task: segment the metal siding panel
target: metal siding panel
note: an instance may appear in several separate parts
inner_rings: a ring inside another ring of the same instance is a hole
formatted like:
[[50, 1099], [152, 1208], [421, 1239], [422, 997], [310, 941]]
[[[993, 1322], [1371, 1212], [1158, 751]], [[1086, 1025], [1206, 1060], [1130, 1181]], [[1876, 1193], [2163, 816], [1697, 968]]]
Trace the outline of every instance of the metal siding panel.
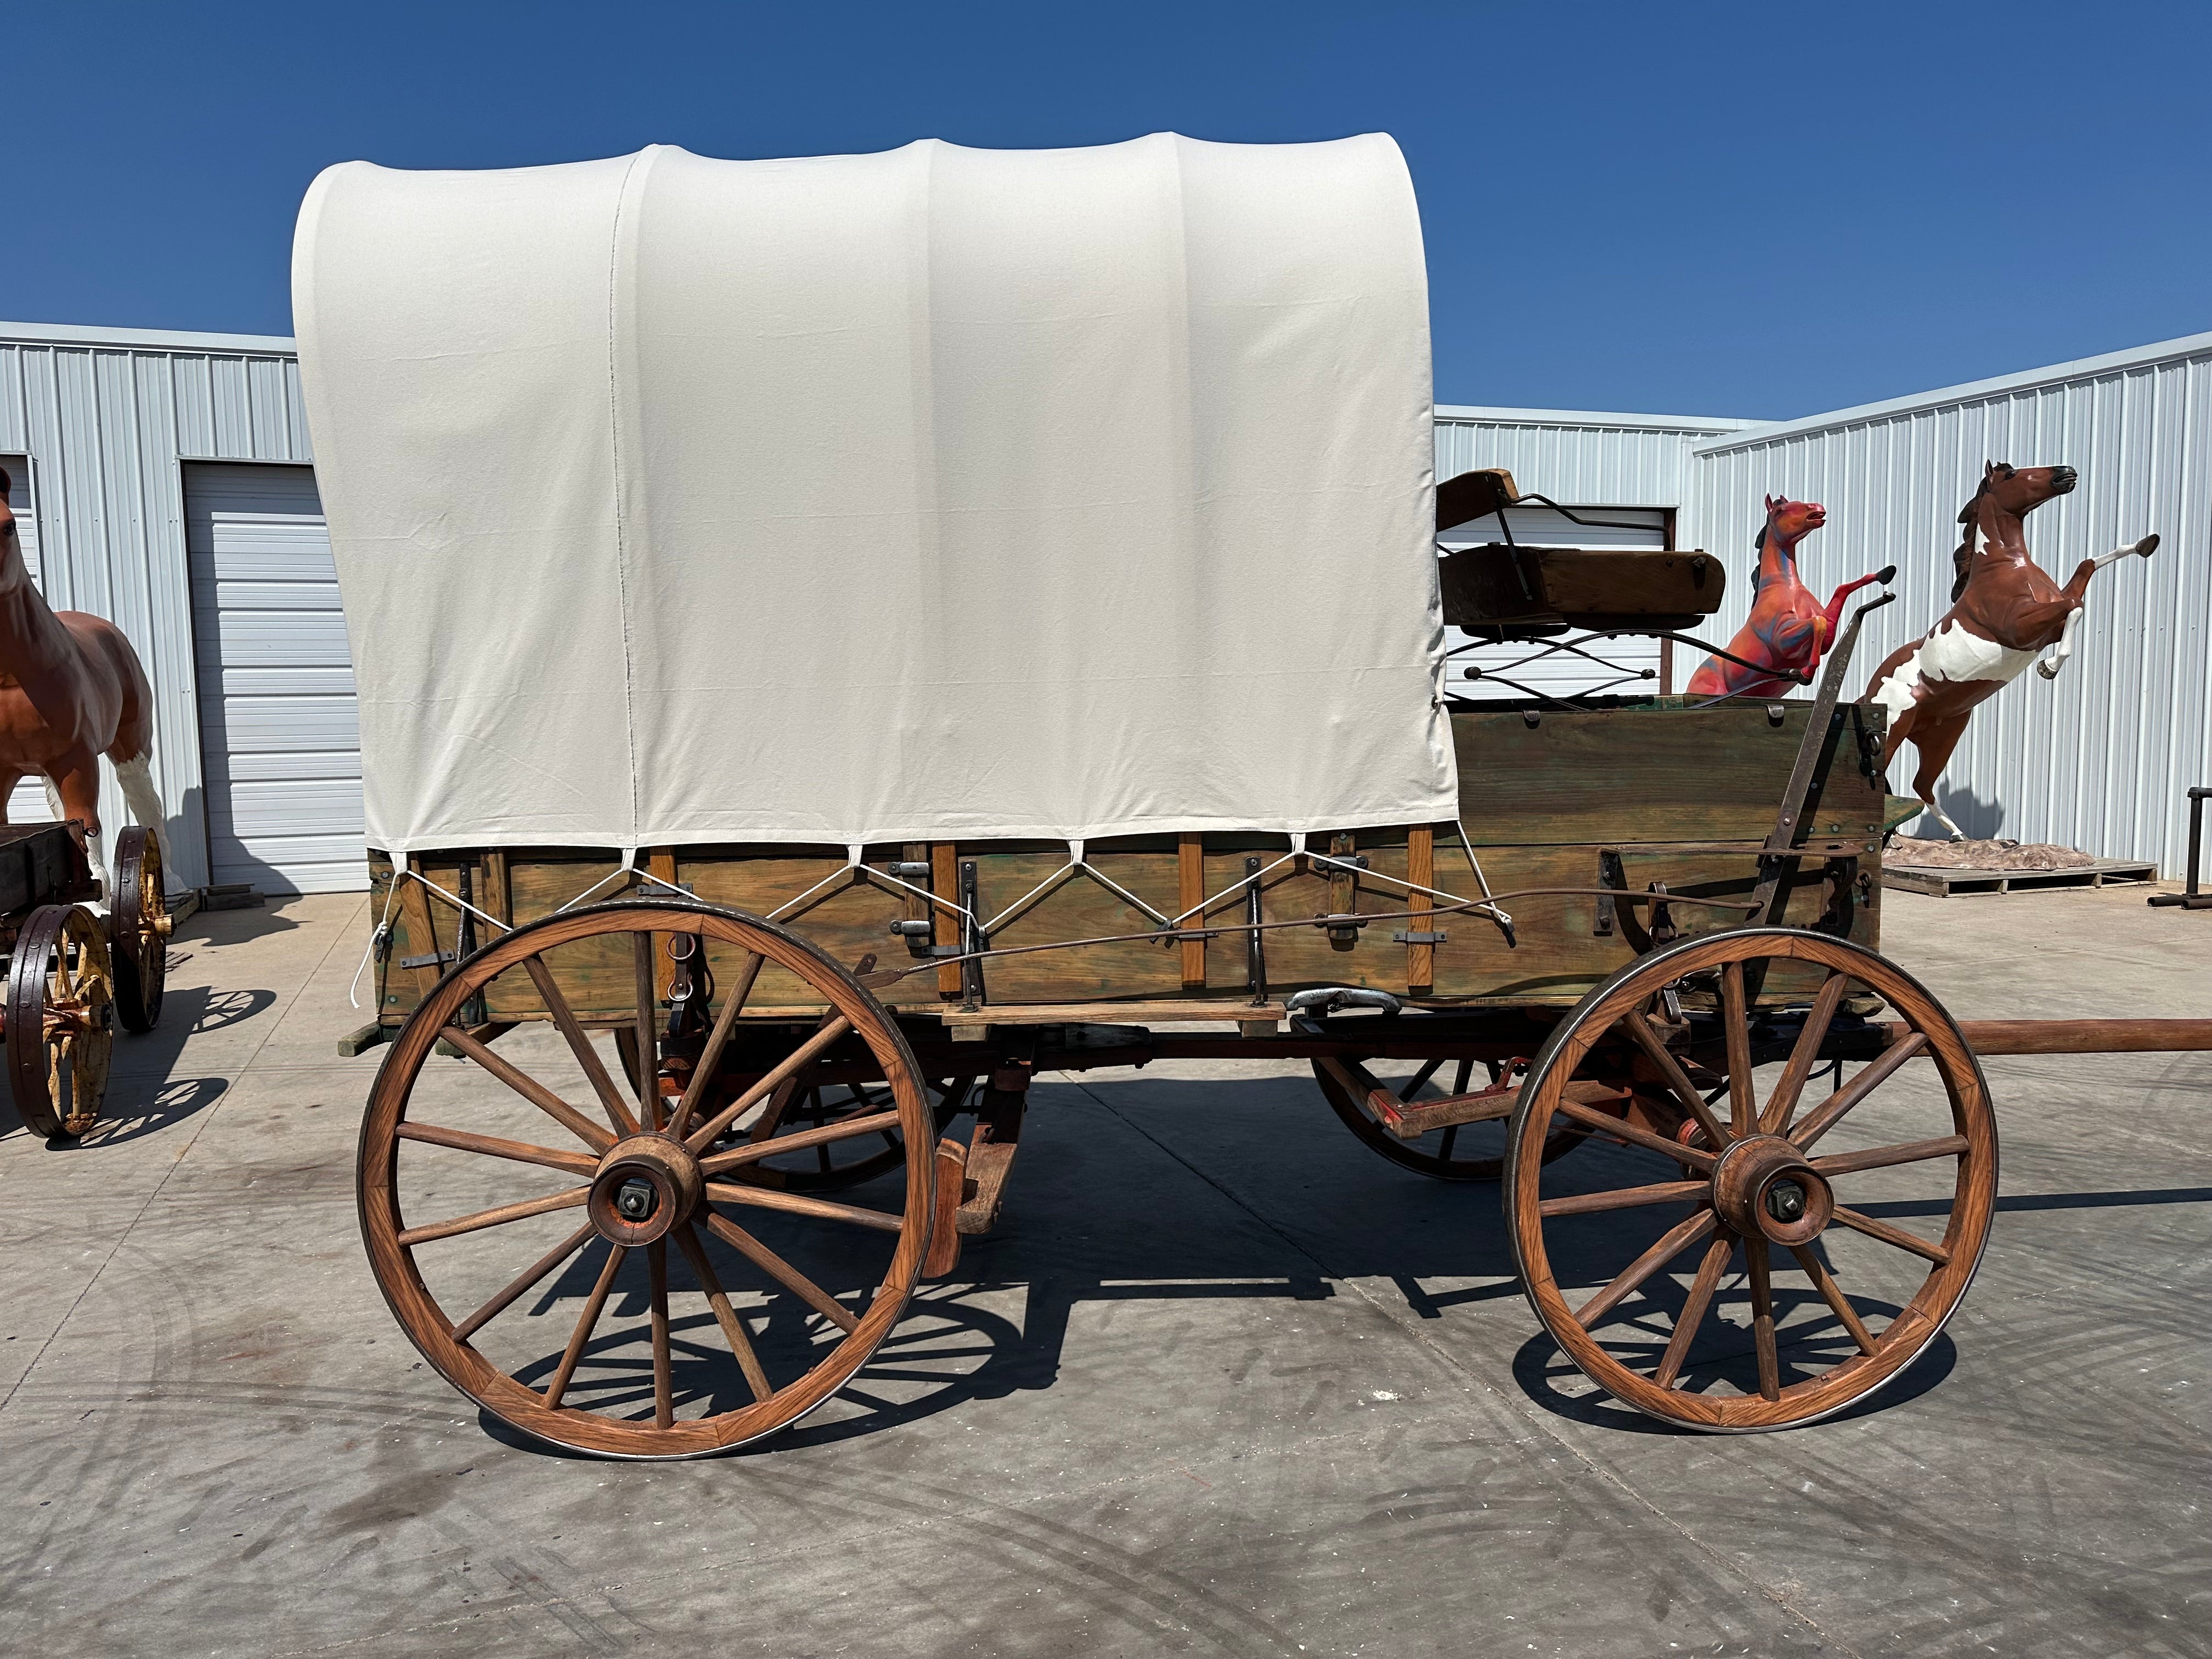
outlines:
[[209, 359], [202, 355], [173, 356], [167, 360], [171, 386], [178, 455], [208, 455], [216, 453], [216, 446], [212, 369]]
[[27, 453], [31, 447], [29, 438], [30, 423], [26, 409], [22, 380], [24, 352], [21, 347], [9, 343], [0, 343], [0, 449]]
[[250, 387], [242, 358], [211, 356], [208, 361], [210, 377], [214, 441], [208, 453], [225, 459], [250, 459], [254, 457]]

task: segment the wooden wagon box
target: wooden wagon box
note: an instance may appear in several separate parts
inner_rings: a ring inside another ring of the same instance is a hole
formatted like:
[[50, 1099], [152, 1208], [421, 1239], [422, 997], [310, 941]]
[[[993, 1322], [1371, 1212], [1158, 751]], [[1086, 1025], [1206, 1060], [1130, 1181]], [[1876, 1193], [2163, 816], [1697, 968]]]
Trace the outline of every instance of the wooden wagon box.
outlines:
[[1726, 587], [1721, 562], [1701, 551], [1538, 547], [1494, 544], [1450, 551], [1439, 563], [1444, 621], [1470, 631], [1583, 629], [1668, 629], [1692, 626], [1718, 611]]
[[[1262, 915], [1268, 922], [1356, 912], [1398, 918], [1352, 927], [1271, 930], [1260, 937], [1270, 994], [1326, 985], [1374, 988], [1437, 1006], [1486, 1001], [1566, 1006], [1653, 942], [1639, 910], [1583, 891], [1506, 902], [1519, 921], [1512, 944], [1488, 920], [1462, 912], [1422, 924], [1398, 880], [1479, 898], [1469, 846], [1492, 891], [1664, 886], [1692, 898], [1748, 898], [1759, 878], [1756, 851], [1770, 830], [1812, 706], [1735, 702], [1694, 709], [1678, 699], [1627, 699], [1586, 713], [1467, 704], [1453, 713], [1467, 846], [1449, 823], [1311, 836], [1310, 850], [1367, 867], [1358, 876], [1283, 861], [1262, 881]], [[927, 866], [931, 890], [951, 897], [970, 863], [977, 914], [993, 919], [992, 949], [1158, 932], [1159, 922], [1114, 892], [1109, 882], [1171, 918], [1213, 895], [1204, 942], [1127, 940], [992, 960], [984, 969], [987, 1006], [1102, 1004], [1089, 1018], [1111, 1018], [1113, 1002], [1249, 1000], [1253, 981], [1243, 877], [1285, 858], [1279, 836], [1134, 836], [1091, 843], [1085, 858], [1103, 880], [1079, 872], [1020, 908], [1069, 863], [1063, 842], [917, 843], [865, 848], [871, 866]], [[848, 965], [872, 954], [884, 967], [908, 965], [896, 924], [927, 919], [927, 902], [839, 876], [847, 857], [831, 848], [725, 845], [654, 849], [647, 867], [705, 902], [784, 921]], [[1807, 817], [1808, 856], [1793, 878], [1786, 920], [1879, 943], [1881, 710], [1852, 706], [1839, 712], [1823, 787]], [[617, 854], [526, 849], [414, 856], [424, 878], [508, 924], [543, 917], [618, 874]], [[381, 1021], [396, 1025], [440, 978], [459, 945], [462, 914], [408, 882], [392, 907], [392, 933], [378, 973]], [[578, 1012], [612, 1023], [630, 1018], [632, 969], [626, 954], [579, 943], [560, 966]], [[965, 1000], [959, 969], [916, 973], [880, 994], [903, 1012], [933, 1013]], [[748, 1003], [748, 1016], [811, 1015], [821, 1006], [770, 969]], [[495, 1022], [543, 1017], [528, 985], [500, 983], [484, 1012]], [[1683, 935], [1734, 923], [1733, 912], [1678, 906], [1669, 920]], [[380, 853], [370, 866], [381, 915], [392, 866]], [[923, 949], [957, 943], [952, 921], [941, 914]]]

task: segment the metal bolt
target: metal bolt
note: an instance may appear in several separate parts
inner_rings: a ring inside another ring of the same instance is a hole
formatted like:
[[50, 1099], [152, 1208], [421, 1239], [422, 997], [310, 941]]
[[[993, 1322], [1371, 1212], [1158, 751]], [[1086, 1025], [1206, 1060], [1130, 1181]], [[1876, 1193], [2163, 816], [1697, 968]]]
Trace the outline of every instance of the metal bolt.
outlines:
[[619, 1215], [628, 1221], [637, 1222], [647, 1218], [657, 1206], [657, 1192], [652, 1183], [643, 1179], [633, 1178], [624, 1182], [617, 1191], [615, 1206]]
[[1784, 1179], [1771, 1183], [1765, 1195], [1765, 1206], [1771, 1218], [1784, 1224], [1795, 1223], [1803, 1217], [1806, 1207], [1806, 1191], [1797, 1181]]

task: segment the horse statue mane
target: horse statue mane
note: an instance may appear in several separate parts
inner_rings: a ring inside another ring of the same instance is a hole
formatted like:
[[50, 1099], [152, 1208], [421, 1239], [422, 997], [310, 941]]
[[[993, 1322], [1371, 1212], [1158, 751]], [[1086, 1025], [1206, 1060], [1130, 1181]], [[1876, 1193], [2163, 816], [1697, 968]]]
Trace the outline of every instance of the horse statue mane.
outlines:
[[58, 817], [81, 824], [88, 838], [100, 836], [98, 757], [111, 759], [132, 818], [155, 833], [168, 867], [165, 811], [150, 774], [154, 702], [150, 684], [137, 655], [123, 633], [106, 619], [82, 612], [52, 611], [31, 578], [7, 498], [13, 481], [0, 470], [0, 825], [5, 825], [8, 799], [23, 777], [42, 776]]

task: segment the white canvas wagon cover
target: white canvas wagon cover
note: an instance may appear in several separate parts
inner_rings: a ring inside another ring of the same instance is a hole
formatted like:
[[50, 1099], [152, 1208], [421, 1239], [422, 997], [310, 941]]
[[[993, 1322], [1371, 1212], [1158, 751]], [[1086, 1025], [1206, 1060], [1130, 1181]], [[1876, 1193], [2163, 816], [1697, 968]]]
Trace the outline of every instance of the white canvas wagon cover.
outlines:
[[1389, 137], [1247, 147], [1161, 135], [1097, 149], [1004, 153], [925, 142], [878, 155], [728, 162], [659, 146], [627, 158], [504, 171], [408, 173], [353, 162], [325, 171], [303, 203], [295, 251], [295, 307], [312, 436], [357, 675], [369, 842], [394, 852], [457, 846], [835, 843], [1235, 830], [1305, 832], [1456, 817], [1432, 537], [1431, 391], [1424, 256], [1410, 180]]

